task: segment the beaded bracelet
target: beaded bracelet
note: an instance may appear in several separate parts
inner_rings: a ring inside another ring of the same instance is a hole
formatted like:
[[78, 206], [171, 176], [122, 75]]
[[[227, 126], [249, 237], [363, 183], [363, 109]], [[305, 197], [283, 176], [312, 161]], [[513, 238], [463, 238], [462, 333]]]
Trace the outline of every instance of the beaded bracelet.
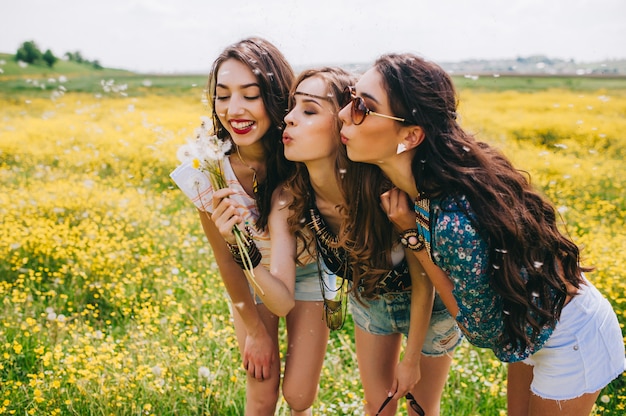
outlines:
[[400, 242], [404, 247], [414, 251], [419, 251], [423, 250], [426, 246], [425, 242], [423, 238], [419, 233], [417, 229], [408, 229], [400, 233]]
[[[244, 245], [250, 259], [253, 269], [261, 262], [262, 256], [258, 248], [254, 242], [250, 237], [246, 237]], [[230, 252], [236, 264], [240, 266], [243, 270], [246, 267], [237, 244], [233, 244], [227, 243]]]

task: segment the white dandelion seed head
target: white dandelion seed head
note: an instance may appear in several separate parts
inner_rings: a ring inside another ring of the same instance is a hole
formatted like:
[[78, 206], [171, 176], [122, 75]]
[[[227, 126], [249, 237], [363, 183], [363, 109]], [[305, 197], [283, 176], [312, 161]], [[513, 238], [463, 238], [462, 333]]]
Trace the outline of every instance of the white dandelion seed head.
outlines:
[[209, 368], [205, 366], [201, 366], [198, 370], [198, 376], [201, 378], [207, 379], [207, 380], [212, 378], [212, 374]]
[[152, 373], [157, 377], [161, 377], [161, 376], [163, 372], [162, 368], [158, 365], [156, 365], [151, 368]]
[[188, 144], [187, 144], [180, 146], [177, 151], [177, 159], [181, 162], [187, 162], [192, 160], [193, 158], [193, 151], [192, 147]]

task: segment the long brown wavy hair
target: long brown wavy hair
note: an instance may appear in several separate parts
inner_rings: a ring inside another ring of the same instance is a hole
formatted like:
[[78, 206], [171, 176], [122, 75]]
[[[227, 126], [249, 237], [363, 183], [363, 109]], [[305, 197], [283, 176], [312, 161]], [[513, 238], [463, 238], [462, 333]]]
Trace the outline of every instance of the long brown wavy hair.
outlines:
[[[307, 70], [300, 74], [294, 83], [290, 93], [290, 110], [295, 104], [294, 94], [299, 84], [308, 78], [319, 77], [328, 85], [327, 96], [332, 105], [336, 120], [335, 138], [338, 144], [335, 166], [335, 175], [343, 195], [343, 202], [339, 208], [342, 218], [342, 223], [338, 236], [338, 245], [347, 250], [347, 264], [352, 270], [352, 289], [358, 296], [371, 297], [375, 292], [377, 283], [392, 267], [391, 248], [396, 238], [390, 221], [380, 206], [380, 194], [391, 185], [378, 168], [369, 164], [353, 162], [348, 159], [345, 146], [340, 143], [340, 135], [341, 123], [338, 117], [339, 110], [347, 104], [347, 97], [343, 93], [346, 87], [354, 85], [356, 81], [355, 76], [340, 68], [325, 67]], [[313, 246], [310, 242], [311, 234], [304, 225], [303, 219], [308, 218], [308, 210], [316, 202], [305, 163], [295, 162], [295, 172], [286, 183], [293, 195], [293, 200], [289, 208], [293, 212], [288, 220], [291, 230], [302, 243], [299, 247], [305, 247], [310, 250]]]
[[[556, 212], [552, 204], [531, 186], [529, 175], [517, 170], [503, 154], [462, 129], [456, 121], [457, 97], [452, 79], [441, 67], [411, 54], [388, 54], [380, 57], [373, 66], [382, 76], [393, 113], [405, 118], [407, 124], [421, 126], [425, 133], [425, 140], [418, 146], [412, 162], [412, 171], [418, 191], [428, 197], [453, 196], [465, 195], [475, 214], [477, 230], [488, 243], [491, 279], [491, 284], [503, 301], [505, 329], [502, 342], [511, 342], [523, 347], [536, 337], [543, 325], [554, 325], [559, 318], [566, 297], [565, 280], [578, 289], [583, 282], [582, 272], [592, 270], [580, 265], [579, 248], [558, 229]], [[527, 323], [533, 328], [533, 334], [526, 334]]]
[[212, 115], [213, 123], [216, 135], [223, 140], [231, 140], [229, 134], [220, 121], [215, 110], [215, 102], [217, 75], [221, 65], [228, 59], [235, 59], [248, 66], [255, 76], [260, 87], [261, 95], [272, 125], [262, 138], [266, 159], [266, 176], [264, 181], [258, 184], [258, 190], [255, 195], [260, 214], [256, 224], [257, 229], [266, 229], [271, 206], [271, 200], [272, 194], [276, 187], [292, 174], [294, 167], [292, 162], [286, 160], [281, 139], [282, 133], [283, 120], [288, 106], [289, 89], [294, 79], [294, 71], [282, 53], [271, 43], [261, 38], [251, 37], [242, 40], [226, 48], [213, 63], [207, 83], [206, 92]]

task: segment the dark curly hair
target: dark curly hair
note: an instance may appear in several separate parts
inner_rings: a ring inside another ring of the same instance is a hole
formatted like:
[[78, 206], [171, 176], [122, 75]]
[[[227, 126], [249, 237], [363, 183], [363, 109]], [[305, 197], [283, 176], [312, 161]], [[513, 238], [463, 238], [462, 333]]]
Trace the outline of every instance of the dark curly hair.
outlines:
[[266, 176], [264, 181], [259, 184], [256, 199], [260, 214], [256, 224], [257, 228], [266, 229], [271, 206], [272, 193], [279, 184], [292, 174], [294, 168], [292, 163], [285, 159], [281, 140], [283, 121], [288, 105], [289, 90], [294, 78], [294, 71], [283, 55], [273, 44], [261, 38], [251, 37], [242, 40], [226, 48], [213, 63], [207, 83], [206, 92], [212, 115], [215, 132], [221, 140], [230, 140], [230, 136], [218, 118], [215, 108], [216, 85], [218, 72], [221, 66], [226, 60], [234, 59], [246, 65], [254, 74], [259, 84], [264, 105], [271, 121], [272, 126], [262, 139], [266, 157]]
[[[380, 57], [373, 66], [382, 77], [393, 113], [405, 118], [408, 124], [422, 127], [426, 137], [417, 148], [412, 163], [412, 171], [418, 191], [428, 197], [451, 195], [465, 195], [475, 214], [477, 229], [488, 243], [492, 286], [502, 298], [504, 311], [504, 334], [501, 342], [527, 347], [529, 341], [534, 339], [544, 325], [555, 325], [560, 316], [566, 297], [565, 281], [577, 288], [583, 283], [582, 272], [592, 270], [580, 265], [579, 248], [558, 229], [556, 212], [552, 204], [531, 186], [529, 175], [516, 169], [503, 154], [462, 129], [456, 121], [457, 97], [452, 79], [440, 66], [411, 54], [388, 54]], [[533, 334], [526, 334], [527, 323], [533, 328]]]

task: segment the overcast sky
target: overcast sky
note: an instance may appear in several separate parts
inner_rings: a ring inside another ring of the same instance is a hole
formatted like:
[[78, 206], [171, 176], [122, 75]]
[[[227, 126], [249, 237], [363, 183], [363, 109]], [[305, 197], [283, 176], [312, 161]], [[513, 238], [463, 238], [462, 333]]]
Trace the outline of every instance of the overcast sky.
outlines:
[[206, 72], [217, 55], [225, 46], [250, 35], [262, 36], [276, 44], [294, 66], [370, 62], [384, 52], [413, 52], [436, 62], [447, 62], [473, 58], [513, 58], [539, 54], [582, 62], [626, 58], [626, 0], [311, 0], [307, 1], [269, 0], [253, 1], [233, 0], [0, 0], [0, 52], [14, 53], [23, 41], [34, 40], [42, 50], [50, 48], [57, 57], [77, 49], [87, 59], [100, 61], [103, 66], [127, 69], [140, 72]]

